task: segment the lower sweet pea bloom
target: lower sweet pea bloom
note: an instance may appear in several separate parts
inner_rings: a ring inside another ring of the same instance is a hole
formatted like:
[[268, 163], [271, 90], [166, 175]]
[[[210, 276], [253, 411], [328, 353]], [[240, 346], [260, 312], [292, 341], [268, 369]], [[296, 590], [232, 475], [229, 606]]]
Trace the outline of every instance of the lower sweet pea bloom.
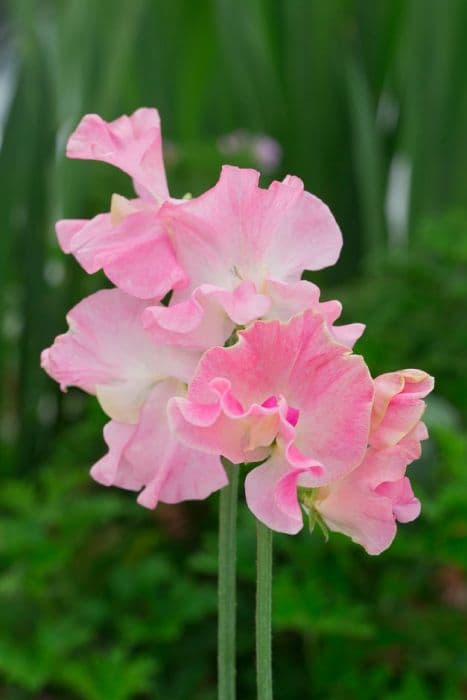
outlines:
[[98, 215], [90, 220], [61, 220], [56, 225], [57, 237], [64, 252], [73, 254], [89, 275], [102, 269], [113, 283], [131, 295], [146, 299], [161, 298], [170, 290], [186, 285], [186, 276], [176, 258], [173, 246], [158, 215], [161, 206], [169, 197], [163, 161], [160, 121], [157, 109], [140, 108], [130, 116], [125, 115], [108, 124], [96, 114], [86, 115], [68, 141], [67, 156], [71, 158], [98, 160], [114, 165], [132, 176], [138, 198], [130, 200], [114, 194], [110, 212]]
[[180, 338], [186, 333], [198, 338], [201, 347], [206, 336], [214, 344], [222, 344], [235, 326], [244, 326], [259, 318], [280, 319], [283, 314], [289, 319], [292, 315], [309, 307], [310, 290], [298, 284], [304, 269], [317, 270], [336, 263], [342, 244], [342, 236], [336, 221], [325, 204], [305, 190], [302, 181], [298, 177], [288, 176], [281, 182], [274, 181], [267, 190], [258, 186], [259, 172], [224, 165], [218, 183], [205, 193], [181, 206], [168, 202], [161, 208], [161, 216], [165, 221], [180, 264], [187, 274], [188, 284], [174, 293], [171, 305], [165, 309], [148, 309], [145, 314], [145, 325], [157, 334], [168, 329]]
[[[288, 469], [277, 452], [266, 462], [247, 476], [246, 489], [248, 504], [257, 517], [273, 529], [291, 533], [297, 532], [303, 527], [304, 510], [312, 524], [317, 520], [333, 531], [344, 533], [363, 546], [369, 554], [378, 554], [388, 548], [396, 535], [397, 522], [406, 523], [417, 518], [420, 512], [420, 503], [413, 493], [409, 480], [405, 475], [407, 466], [421, 455], [421, 441], [428, 437], [425, 425], [420, 421], [425, 405], [421, 399], [433, 388], [433, 380], [426, 373], [416, 370], [405, 370], [380, 376], [375, 381], [375, 395], [372, 417], [373, 428], [369, 440], [370, 444], [360, 464], [347, 475], [318, 488], [313, 488], [311, 482], [312, 472], [305, 466]], [[385, 444], [381, 439], [384, 427], [384, 436], [390, 438]], [[397, 424], [397, 435], [391, 428]]]
[[[214, 347], [203, 355], [186, 397], [176, 397], [169, 401], [169, 415], [173, 428], [186, 445], [213, 454], [222, 454], [234, 463], [260, 461], [277, 454], [284, 469], [307, 468], [307, 484], [316, 487], [345, 475], [361, 462], [367, 447], [374, 386], [362, 357], [352, 355], [348, 348], [334, 341], [321, 315], [307, 312], [284, 324], [277, 321], [258, 322], [239, 334], [239, 343], [227, 348]], [[269, 462], [251, 472], [266, 474]]]
[[154, 508], [159, 500], [170, 503], [182, 500], [203, 498], [228, 483], [219, 456], [205, 456], [180, 444], [169, 430], [166, 407], [170, 398], [184, 394], [200, 354], [183, 348], [156, 345], [141, 325], [140, 318], [146, 302], [129, 296], [117, 289], [99, 291], [79, 303], [68, 315], [69, 331], [56, 339], [52, 347], [42, 352], [42, 366], [64, 389], [72, 385], [96, 395], [105, 411], [113, 420], [105, 426], [104, 436], [109, 448], [108, 454], [94, 466], [91, 473], [101, 483], [141, 491], [137, 501], [145, 506]]

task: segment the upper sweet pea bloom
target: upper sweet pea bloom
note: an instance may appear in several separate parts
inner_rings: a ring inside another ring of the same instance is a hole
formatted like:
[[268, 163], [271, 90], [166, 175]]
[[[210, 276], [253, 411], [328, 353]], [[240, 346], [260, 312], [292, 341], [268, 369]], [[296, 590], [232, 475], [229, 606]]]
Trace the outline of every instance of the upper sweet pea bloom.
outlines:
[[[213, 454], [222, 454], [234, 463], [261, 461], [273, 455], [285, 470], [306, 467], [305, 484], [316, 487], [343, 476], [360, 463], [367, 448], [374, 386], [362, 357], [352, 355], [347, 347], [336, 342], [319, 314], [307, 312], [284, 324], [277, 321], [258, 322], [239, 334], [239, 343], [227, 348], [214, 347], [203, 355], [186, 397], [175, 397], [169, 403], [169, 414], [172, 426], [186, 445]], [[269, 462], [255, 470], [267, 468]]]
[[219, 456], [202, 455], [182, 445], [169, 430], [166, 407], [168, 400], [174, 396], [184, 394], [200, 355], [187, 349], [156, 344], [141, 325], [140, 318], [145, 302], [129, 296], [117, 289], [101, 291], [85, 299], [72, 309], [67, 318], [71, 330], [55, 339], [53, 346], [42, 353], [42, 367], [64, 388], [73, 385], [96, 395], [105, 411], [113, 419], [105, 426], [104, 435], [110, 452], [92, 468], [92, 476], [101, 483], [140, 491], [138, 502], [147, 507], [154, 508], [159, 500], [170, 503], [182, 500], [203, 498], [228, 483]]
[[317, 198], [305, 191], [301, 179], [289, 175], [281, 182], [274, 181], [267, 190], [258, 186], [259, 172], [224, 165], [219, 182], [204, 194], [180, 206], [167, 202], [161, 210], [161, 217], [165, 220], [180, 264], [187, 274], [188, 284], [175, 292], [169, 308], [149, 308], [144, 315], [145, 325], [155, 334], [169, 330], [173, 336], [181, 337], [187, 333], [197, 338], [199, 345], [222, 344], [236, 326], [244, 326], [259, 318], [270, 319], [288, 318], [310, 307], [310, 289], [299, 284], [303, 270], [317, 270], [335, 263], [340, 253], [342, 238], [339, 228], [328, 208]]
[[186, 285], [186, 277], [176, 258], [173, 246], [158, 215], [161, 206], [169, 197], [163, 161], [160, 121], [157, 109], [140, 108], [130, 116], [125, 115], [109, 123], [97, 115], [86, 115], [68, 141], [67, 156], [71, 158], [98, 160], [114, 165], [131, 176], [138, 198], [130, 200], [114, 194], [110, 212], [98, 215], [90, 220], [61, 220], [56, 225], [58, 240], [64, 252], [73, 254], [88, 274], [102, 269], [113, 283], [129, 294], [146, 299], [162, 298], [168, 291]]
[[363, 546], [369, 554], [378, 554], [388, 548], [396, 535], [397, 522], [405, 523], [416, 519], [420, 512], [420, 503], [413, 493], [409, 480], [405, 475], [407, 466], [421, 455], [420, 441], [428, 437], [425, 425], [420, 420], [425, 407], [423, 399], [433, 388], [433, 378], [418, 370], [405, 370], [382, 375], [375, 380], [375, 395], [372, 414], [372, 428], [369, 439], [369, 445], [360, 464], [348, 474], [319, 488], [309, 488], [305, 480], [312, 474], [306, 465], [290, 469], [281, 462], [278, 455], [250, 473], [246, 480], [246, 490], [249, 507], [257, 517], [273, 529], [291, 533], [297, 532], [303, 527], [303, 509], [307, 512], [311, 523], [319, 519], [331, 530], [344, 533]]

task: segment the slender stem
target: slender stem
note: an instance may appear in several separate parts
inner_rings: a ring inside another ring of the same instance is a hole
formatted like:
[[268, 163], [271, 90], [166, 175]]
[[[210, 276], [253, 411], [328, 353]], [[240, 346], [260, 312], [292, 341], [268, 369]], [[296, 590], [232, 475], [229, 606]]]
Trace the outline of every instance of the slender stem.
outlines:
[[239, 467], [223, 459], [227, 475], [230, 483], [220, 491], [219, 522], [218, 619], [218, 700], [235, 700], [236, 692], [236, 596], [237, 516], [238, 482]]
[[272, 531], [257, 520], [257, 581], [256, 604], [256, 657], [257, 679], [257, 700], [273, 700], [272, 685], [271, 623], [272, 601]]

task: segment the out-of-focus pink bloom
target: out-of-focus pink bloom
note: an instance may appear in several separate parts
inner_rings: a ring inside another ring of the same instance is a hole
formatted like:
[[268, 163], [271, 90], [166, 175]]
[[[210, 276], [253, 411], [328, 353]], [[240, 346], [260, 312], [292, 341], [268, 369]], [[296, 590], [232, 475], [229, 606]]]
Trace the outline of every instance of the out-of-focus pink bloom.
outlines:
[[157, 336], [161, 328], [181, 335], [191, 333], [222, 344], [229, 334], [222, 336], [228, 327], [231, 331], [237, 325], [245, 325], [259, 318], [280, 318], [289, 304], [298, 312], [304, 310], [315, 293], [297, 285], [304, 269], [316, 270], [336, 263], [342, 244], [341, 233], [329, 209], [318, 199], [305, 191], [299, 178], [289, 176], [282, 182], [273, 182], [267, 190], [258, 186], [259, 172], [224, 165], [219, 182], [203, 195], [180, 206], [167, 202], [160, 211], [170, 231], [177, 257], [189, 280], [187, 286], [175, 292], [170, 306], [166, 309], [147, 309], [144, 323]]
[[178, 397], [169, 401], [169, 414], [172, 426], [185, 444], [212, 454], [222, 454], [235, 463], [266, 460], [279, 445], [284, 464], [288, 469], [306, 467], [308, 484], [316, 487], [343, 476], [361, 462], [367, 446], [373, 393], [373, 384], [364, 361], [333, 339], [320, 315], [307, 312], [284, 325], [277, 321], [259, 322], [239, 334], [239, 343], [228, 348], [215, 347], [203, 355], [186, 398]]
[[265, 134], [255, 134], [240, 129], [226, 134], [219, 138], [218, 143], [219, 150], [226, 155], [233, 155], [238, 156], [244, 153], [249, 153], [253, 159], [255, 164], [266, 173], [271, 173], [279, 166], [282, 156], [282, 149], [279, 143], [273, 138]]
[[137, 501], [148, 507], [156, 507], [158, 500], [173, 502], [190, 498], [203, 498], [226, 484], [226, 477], [219, 456], [205, 456], [183, 446], [169, 430], [166, 407], [170, 397], [184, 394], [200, 355], [184, 348], [156, 344], [141, 325], [140, 318], [145, 302], [127, 295], [117, 289], [99, 291], [79, 303], [68, 315], [69, 331], [56, 339], [53, 345], [42, 353], [42, 367], [64, 388], [73, 385], [96, 395], [107, 414], [113, 419], [106, 427], [104, 433], [109, 453], [93, 467], [92, 476], [102, 483], [142, 491]]
[[169, 197], [162, 155], [160, 120], [157, 110], [141, 108], [130, 116], [123, 116], [109, 123], [97, 115], [86, 115], [68, 141], [67, 154], [69, 158], [100, 160], [115, 166], [132, 176], [138, 199], [129, 200], [114, 194], [110, 213], [100, 214], [90, 220], [61, 220], [56, 226], [58, 240], [64, 252], [73, 254], [88, 274], [103, 269], [109, 279], [127, 293], [146, 299], [161, 298], [171, 289], [186, 285], [186, 276], [176, 259], [174, 249], [165, 229], [157, 215], [161, 206]]
[[279, 143], [273, 138], [264, 134], [260, 134], [253, 137], [251, 144], [253, 155], [259, 167], [267, 173], [273, 172], [279, 166], [282, 156], [282, 149]]
[[[433, 380], [425, 373], [412, 369], [380, 376], [375, 381], [375, 395], [372, 417], [372, 425], [381, 426], [386, 416], [397, 416], [398, 438], [390, 444], [373, 445], [373, 438], [379, 428], [370, 434], [370, 444], [361, 463], [347, 475], [318, 488], [312, 486], [312, 472], [305, 466], [291, 469], [286, 465], [280, 450], [276, 449], [270, 459], [247, 476], [246, 489], [248, 505], [257, 517], [273, 529], [291, 533], [299, 532], [303, 524], [303, 507], [313, 522], [317, 517], [331, 530], [344, 533], [363, 546], [369, 554], [378, 554], [388, 548], [396, 535], [397, 522], [405, 523], [416, 519], [420, 512], [420, 503], [413, 493], [409, 480], [405, 475], [407, 466], [422, 453], [420, 442], [428, 437], [425, 425], [419, 421], [424, 408], [423, 398], [433, 388]], [[414, 412], [407, 410], [408, 400], [401, 401], [401, 395], [416, 394], [418, 416], [414, 422]], [[406, 385], [417, 384], [418, 390], [411, 386], [406, 393]]]

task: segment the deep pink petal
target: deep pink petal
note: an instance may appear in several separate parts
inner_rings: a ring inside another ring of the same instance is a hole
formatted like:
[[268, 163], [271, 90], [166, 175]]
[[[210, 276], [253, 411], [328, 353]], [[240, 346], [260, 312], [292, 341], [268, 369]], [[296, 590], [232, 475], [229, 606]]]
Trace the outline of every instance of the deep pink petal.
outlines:
[[[229, 348], [216, 347], [206, 352], [201, 360], [186, 399], [175, 400], [169, 408], [174, 427], [186, 443], [201, 449], [216, 450], [234, 461], [253, 461], [249, 452], [261, 447], [262, 459], [269, 453], [263, 451], [274, 439], [274, 429], [284, 442], [286, 455], [290, 457], [292, 466], [304, 466], [316, 462], [325, 465], [322, 475], [317, 477], [317, 484], [344, 474], [359, 464], [366, 450], [373, 393], [372, 382], [364, 362], [332, 339], [321, 317], [308, 312], [284, 324], [277, 322], [258, 322], [240, 334], [240, 342]], [[226, 394], [242, 408], [237, 414], [227, 409], [225, 398]], [[287, 418], [289, 407], [298, 412], [296, 425], [291, 425]], [[265, 408], [270, 397], [279, 399], [277, 407]], [[225, 392], [221, 391], [221, 382], [225, 382]], [[266, 421], [264, 411], [270, 412]]]
[[172, 428], [185, 444], [211, 454], [221, 454], [234, 463], [262, 461], [269, 453], [269, 447], [279, 429], [280, 417], [278, 409], [252, 404], [246, 412], [231, 392], [229, 380], [214, 380], [210, 388], [213, 399], [212, 403], [199, 404], [182, 397], [172, 399], [169, 403], [168, 412]]

